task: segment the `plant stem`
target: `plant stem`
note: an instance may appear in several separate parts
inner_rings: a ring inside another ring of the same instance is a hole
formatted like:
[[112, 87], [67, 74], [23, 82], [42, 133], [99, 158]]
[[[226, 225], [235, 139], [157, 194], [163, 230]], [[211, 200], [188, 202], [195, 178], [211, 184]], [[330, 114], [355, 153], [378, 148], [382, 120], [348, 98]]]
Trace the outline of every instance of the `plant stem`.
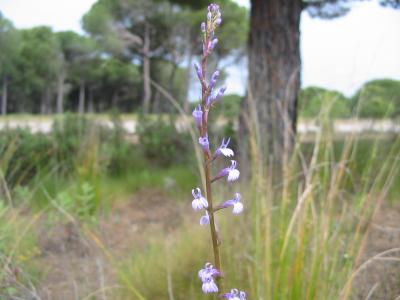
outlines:
[[[210, 165], [206, 163], [210, 157], [209, 152], [205, 152], [205, 160], [204, 167], [206, 179], [206, 193], [209, 206], [208, 205], [209, 220], [213, 249], [215, 263], [215, 267], [222, 273], [222, 269], [219, 248], [220, 242], [218, 238], [217, 231], [215, 225], [213, 205], [212, 198], [211, 184], [210, 169]], [[218, 276], [216, 279], [217, 285], [220, 293], [222, 293], [224, 289], [222, 277]]]
[[[215, 224], [213, 206], [211, 184], [212, 184], [211, 175], [211, 163], [209, 163], [211, 156], [211, 151], [204, 151], [204, 160], [203, 164], [205, 176], [206, 190], [206, 196], [208, 203], [209, 221], [212, 241], [214, 258], [214, 264], [216, 268], [222, 275], [222, 270], [219, 247], [220, 242], [218, 236]], [[203, 55], [201, 63], [202, 75], [202, 106], [203, 116], [201, 132], [201, 136], [208, 136], [208, 109], [206, 105], [207, 98], [210, 92], [206, 84], [207, 55]], [[223, 293], [224, 288], [223, 283], [222, 276], [217, 276], [216, 281], [218, 287], [219, 293]], [[208, 37], [206, 37], [206, 43], [208, 43]]]

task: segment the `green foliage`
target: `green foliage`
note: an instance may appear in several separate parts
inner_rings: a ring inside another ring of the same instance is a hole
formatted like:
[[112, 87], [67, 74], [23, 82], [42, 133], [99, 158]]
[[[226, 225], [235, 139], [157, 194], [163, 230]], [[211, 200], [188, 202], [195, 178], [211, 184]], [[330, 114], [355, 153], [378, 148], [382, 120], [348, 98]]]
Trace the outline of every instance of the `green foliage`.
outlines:
[[358, 111], [358, 115], [363, 118], [396, 118], [400, 116], [400, 81], [385, 79], [380, 80], [374, 80], [367, 83], [353, 96], [352, 101], [355, 110]]
[[84, 183], [77, 182], [75, 185], [65, 190], [60, 192], [56, 194], [55, 201], [58, 206], [71, 215], [83, 221], [94, 220], [93, 215], [96, 213], [99, 206], [98, 196], [97, 196], [93, 186], [88, 182], [82, 182]]
[[31, 134], [28, 130], [20, 129], [10, 129], [6, 130], [3, 130], [0, 136], [0, 157], [3, 157], [0, 161], [0, 167], [8, 183], [12, 187], [17, 185], [26, 184], [35, 176], [47, 171], [50, 166], [50, 161], [48, 158], [53, 155], [52, 144], [51, 139], [47, 136], [43, 134]]
[[179, 163], [186, 162], [188, 158], [189, 145], [191, 140], [188, 134], [180, 132], [177, 129], [173, 118], [166, 121], [160, 117], [155, 120], [151, 118], [141, 118], [138, 122], [138, 129], [139, 142], [145, 156], [151, 162], [156, 165], [163, 166], [167, 166]]
[[351, 115], [351, 105], [350, 100], [340, 93], [335, 91], [332, 91], [316, 87], [309, 87], [302, 90], [299, 95], [299, 113], [300, 117], [307, 118], [315, 118], [321, 113], [328, 113], [329, 118], [349, 118]]
[[0, 78], [7, 76], [13, 75], [15, 71], [13, 67], [16, 62], [17, 57], [19, 52], [20, 40], [18, 32], [13, 26], [11, 22], [2, 16], [0, 11]]
[[241, 106], [241, 102], [243, 101], [243, 97], [240, 96], [236, 94], [228, 94], [223, 96], [222, 101], [216, 105], [214, 110], [216, 115], [221, 116], [223, 116], [231, 120], [235, 120], [239, 117]]

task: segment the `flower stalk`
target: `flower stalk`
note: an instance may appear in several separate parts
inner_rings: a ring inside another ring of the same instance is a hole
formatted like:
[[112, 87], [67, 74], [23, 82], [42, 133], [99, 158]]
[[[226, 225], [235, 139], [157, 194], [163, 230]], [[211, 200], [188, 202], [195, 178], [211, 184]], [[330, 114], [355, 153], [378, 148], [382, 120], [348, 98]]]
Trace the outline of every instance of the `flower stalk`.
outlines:
[[209, 224], [211, 236], [215, 267], [209, 263], [205, 263], [205, 268], [199, 271], [199, 277], [202, 282], [202, 289], [204, 293], [219, 293], [220, 296], [227, 299], [246, 299], [246, 293], [232, 288], [231, 293], [224, 293], [224, 287], [220, 249], [221, 244], [216, 226], [215, 213], [220, 210], [233, 206], [232, 214], [237, 214], [241, 213], [243, 209], [243, 205], [240, 201], [241, 197], [239, 193], [235, 194], [234, 198], [221, 203], [214, 208], [213, 201], [212, 184], [225, 176], [228, 182], [233, 182], [239, 178], [240, 173], [236, 168], [237, 164], [235, 160], [231, 160], [231, 166], [223, 169], [213, 177], [212, 172], [213, 162], [221, 156], [230, 157], [234, 156], [233, 150], [228, 147], [230, 139], [223, 139], [219, 147], [213, 153], [210, 149], [210, 145], [208, 127], [208, 115], [210, 110], [214, 104], [220, 101], [227, 87], [221, 87], [215, 94], [214, 89], [217, 83], [220, 73], [216, 69], [207, 81], [207, 63], [209, 54], [213, 51], [219, 41], [214, 34], [215, 30], [222, 22], [219, 6], [215, 4], [208, 5], [207, 21], [201, 24], [201, 30], [203, 37], [203, 52], [200, 65], [196, 63], [194, 65], [197, 76], [201, 84], [202, 95], [200, 105], [195, 108], [192, 114], [196, 125], [199, 131], [199, 144], [203, 151], [203, 165], [205, 177], [205, 199], [201, 194], [201, 190], [198, 188], [192, 190], [193, 199], [192, 204], [193, 209], [197, 211], [204, 209], [205, 213], [200, 219], [200, 225], [205, 225]]

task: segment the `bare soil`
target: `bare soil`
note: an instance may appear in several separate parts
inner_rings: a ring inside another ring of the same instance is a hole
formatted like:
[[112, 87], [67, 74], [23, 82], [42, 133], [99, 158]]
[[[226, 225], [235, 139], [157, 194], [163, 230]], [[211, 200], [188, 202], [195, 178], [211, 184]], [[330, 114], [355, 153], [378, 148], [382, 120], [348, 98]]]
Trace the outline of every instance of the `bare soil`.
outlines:
[[37, 258], [36, 264], [42, 267], [45, 274], [38, 292], [40, 299], [47, 300], [92, 299], [103, 299], [112, 294], [112, 290], [116, 288], [117, 280], [113, 265], [128, 257], [134, 251], [143, 247], [146, 236], [162, 232], [166, 234], [181, 223], [181, 209], [175, 205], [176, 201], [168, 199], [159, 191], [143, 191], [138, 193], [128, 201], [116, 204], [108, 215], [102, 216], [93, 228], [88, 228], [72, 222], [57, 225], [50, 230], [43, 225], [41, 229], [40, 240], [41, 256]]
[[400, 299], [400, 205], [394, 207], [385, 207], [381, 209], [372, 222], [362, 256], [360, 267], [363, 266], [355, 279], [353, 288], [354, 294], [354, 299], [367, 300], [391, 300]]

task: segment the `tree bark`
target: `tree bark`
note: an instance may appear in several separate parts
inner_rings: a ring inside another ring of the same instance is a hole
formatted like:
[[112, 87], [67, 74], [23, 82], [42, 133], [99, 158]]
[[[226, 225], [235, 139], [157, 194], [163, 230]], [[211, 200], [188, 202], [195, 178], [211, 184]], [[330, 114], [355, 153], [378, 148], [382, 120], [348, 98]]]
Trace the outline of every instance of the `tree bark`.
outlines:
[[80, 83], [79, 95], [79, 99], [78, 110], [79, 114], [84, 114], [85, 110], [85, 84], [83, 80]]
[[118, 108], [119, 97], [118, 92], [119, 91], [114, 91], [112, 95], [111, 104], [112, 108], [114, 109]]
[[8, 92], [8, 80], [7, 76], [4, 76], [3, 79], [2, 95], [1, 108], [1, 113], [2, 115], [6, 115], [7, 114], [7, 110]]
[[63, 112], [63, 105], [64, 89], [65, 77], [65, 73], [62, 71], [59, 75], [58, 79], [57, 98], [57, 112], [58, 114], [62, 114]]
[[143, 111], [145, 114], [149, 113], [151, 97], [151, 93], [150, 72], [150, 56], [149, 58], [150, 50], [150, 29], [148, 24], [146, 24], [145, 27], [144, 32], [144, 36], [142, 52], [143, 53], [142, 57], [143, 77], [143, 97], [142, 101], [143, 105]]
[[88, 91], [88, 112], [90, 113], [94, 113], [94, 104], [93, 93], [93, 89], [91, 86]]
[[50, 87], [46, 87], [42, 96], [41, 102], [40, 113], [43, 114], [47, 114], [51, 113], [52, 109], [51, 108], [51, 91]]
[[300, 86], [300, 68], [301, 64], [300, 55], [300, 17], [302, 9], [302, 0], [251, 0], [251, 15], [249, 39], [249, 85], [248, 96], [244, 105], [247, 113], [252, 106], [258, 121], [258, 128], [261, 146], [268, 158], [272, 157], [274, 162], [282, 162], [286, 154], [290, 154], [292, 150], [296, 131], [297, 113], [297, 97]]

